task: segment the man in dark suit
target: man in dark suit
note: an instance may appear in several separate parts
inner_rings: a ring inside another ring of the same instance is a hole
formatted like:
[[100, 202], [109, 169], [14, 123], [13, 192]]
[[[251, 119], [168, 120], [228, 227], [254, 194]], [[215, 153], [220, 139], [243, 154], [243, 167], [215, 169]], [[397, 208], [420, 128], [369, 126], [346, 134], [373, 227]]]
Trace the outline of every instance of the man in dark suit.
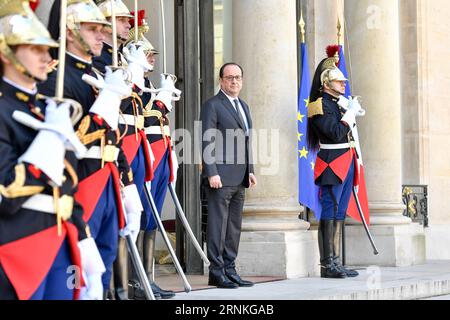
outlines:
[[252, 121], [248, 105], [239, 97], [243, 81], [243, 69], [235, 63], [227, 63], [220, 69], [220, 92], [203, 105], [201, 115], [203, 139], [202, 151], [204, 180], [207, 185], [208, 209], [207, 241], [208, 257], [211, 263], [209, 270], [209, 284], [221, 288], [236, 288], [240, 286], [253, 286], [252, 282], [242, 280], [235, 270], [235, 262], [238, 252], [241, 230], [243, 209], [245, 197], [245, 188], [254, 187], [257, 183], [252, 162], [250, 139], [250, 131], [252, 127]]

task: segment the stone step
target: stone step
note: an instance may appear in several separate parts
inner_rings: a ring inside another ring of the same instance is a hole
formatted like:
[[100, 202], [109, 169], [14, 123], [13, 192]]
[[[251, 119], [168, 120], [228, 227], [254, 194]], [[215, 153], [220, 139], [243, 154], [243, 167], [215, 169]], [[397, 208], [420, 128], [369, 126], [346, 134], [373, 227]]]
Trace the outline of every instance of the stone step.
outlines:
[[356, 268], [360, 273], [360, 277], [343, 279], [301, 278], [258, 284], [251, 288], [244, 288], [231, 292], [226, 290], [216, 289], [197, 291], [186, 294], [177, 294], [175, 299], [182, 300], [276, 300], [408, 300], [423, 299], [450, 294], [450, 261], [433, 261], [423, 265], [407, 267], [381, 267]]

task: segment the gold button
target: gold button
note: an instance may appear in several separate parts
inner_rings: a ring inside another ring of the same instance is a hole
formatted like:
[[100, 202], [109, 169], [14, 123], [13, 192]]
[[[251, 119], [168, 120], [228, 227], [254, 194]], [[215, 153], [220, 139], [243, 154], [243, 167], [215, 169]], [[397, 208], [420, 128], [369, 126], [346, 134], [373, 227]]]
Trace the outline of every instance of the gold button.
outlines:
[[38, 114], [39, 113], [41, 112], [41, 109], [38, 107], [36, 107], [35, 110]]
[[63, 176], [62, 181], [64, 184], [67, 180], [67, 177], [65, 176]]
[[111, 145], [112, 145], [112, 141], [110, 140], [108, 140], [108, 144]]

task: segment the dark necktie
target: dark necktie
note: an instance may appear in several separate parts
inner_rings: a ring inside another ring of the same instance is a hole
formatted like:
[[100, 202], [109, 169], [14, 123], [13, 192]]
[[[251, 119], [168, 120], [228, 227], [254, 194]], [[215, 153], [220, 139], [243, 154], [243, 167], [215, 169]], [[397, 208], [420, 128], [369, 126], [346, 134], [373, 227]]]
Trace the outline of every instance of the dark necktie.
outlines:
[[242, 125], [246, 132], [248, 130], [246, 126], [245, 122], [239, 109], [239, 103], [238, 99], [235, 99], [234, 102], [235, 106], [235, 110], [237, 114], [238, 118]]

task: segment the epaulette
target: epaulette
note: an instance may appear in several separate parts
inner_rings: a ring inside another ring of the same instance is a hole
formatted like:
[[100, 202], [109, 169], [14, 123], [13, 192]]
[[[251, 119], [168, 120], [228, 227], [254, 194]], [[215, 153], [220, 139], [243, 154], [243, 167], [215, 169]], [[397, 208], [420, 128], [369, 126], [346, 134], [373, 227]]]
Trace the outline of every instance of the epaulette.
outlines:
[[311, 103], [308, 104], [308, 118], [312, 118], [315, 116], [320, 115], [324, 115], [323, 109], [322, 98], [320, 98], [315, 101]]

